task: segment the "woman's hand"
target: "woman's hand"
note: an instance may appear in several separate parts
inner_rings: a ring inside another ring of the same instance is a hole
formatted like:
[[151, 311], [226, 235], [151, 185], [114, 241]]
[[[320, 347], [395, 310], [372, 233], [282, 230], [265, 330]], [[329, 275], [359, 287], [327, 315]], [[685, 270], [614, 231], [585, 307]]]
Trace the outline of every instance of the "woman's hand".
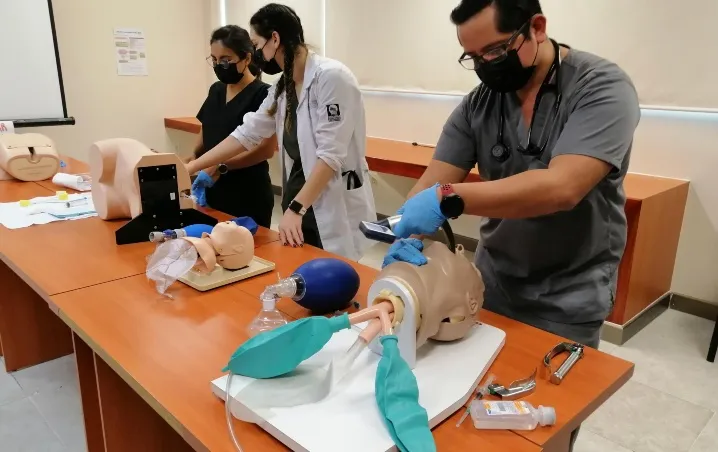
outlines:
[[279, 224], [279, 237], [283, 245], [290, 245], [294, 247], [303, 246], [304, 240], [302, 230], [302, 221], [303, 217], [292, 211], [287, 208]]

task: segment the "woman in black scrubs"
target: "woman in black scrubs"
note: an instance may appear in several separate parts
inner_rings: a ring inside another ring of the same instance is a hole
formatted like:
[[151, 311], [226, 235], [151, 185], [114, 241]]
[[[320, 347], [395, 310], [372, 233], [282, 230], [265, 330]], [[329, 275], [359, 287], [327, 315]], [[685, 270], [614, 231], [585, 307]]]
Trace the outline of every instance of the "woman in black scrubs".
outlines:
[[[258, 68], [252, 62], [254, 48], [247, 31], [235, 25], [227, 25], [214, 31], [210, 39], [211, 55], [207, 59], [219, 80], [210, 87], [209, 93], [196, 118], [203, 124], [200, 139], [194, 151], [194, 159], [198, 158], [226, 138], [241, 124], [246, 113], [256, 111], [267, 96], [269, 85], [260, 81]], [[253, 152], [243, 154], [204, 171], [216, 182], [205, 189], [207, 204], [212, 208], [234, 216], [250, 216], [259, 225], [270, 228], [274, 202], [274, 198], [267, 160], [273, 156], [277, 145], [275, 138], [266, 141]]]

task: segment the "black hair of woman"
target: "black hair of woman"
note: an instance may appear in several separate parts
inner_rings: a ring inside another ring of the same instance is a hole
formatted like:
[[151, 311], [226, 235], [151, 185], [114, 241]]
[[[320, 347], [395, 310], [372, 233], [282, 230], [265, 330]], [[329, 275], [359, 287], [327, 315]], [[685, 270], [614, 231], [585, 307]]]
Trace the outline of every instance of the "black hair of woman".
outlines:
[[216, 42], [220, 42], [225, 47], [233, 51], [241, 61], [250, 58], [250, 62], [248, 67], [252, 75], [261, 79], [261, 71], [255, 61], [253, 61], [254, 55], [254, 46], [250, 38], [248, 31], [243, 28], [236, 25], [225, 25], [213, 31], [210, 40], [210, 45]]
[[284, 66], [283, 73], [277, 84], [274, 102], [268, 112], [271, 116], [277, 113], [277, 100], [285, 90], [287, 98], [285, 126], [291, 128], [291, 113], [298, 103], [293, 71], [295, 57], [300, 48], [306, 48], [303, 29], [300, 19], [294, 10], [288, 6], [275, 3], [270, 3], [259, 9], [250, 19], [250, 25], [256, 34], [268, 40], [272, 38], [274, 31], [279, 35], [280, 43], [284, 53]]

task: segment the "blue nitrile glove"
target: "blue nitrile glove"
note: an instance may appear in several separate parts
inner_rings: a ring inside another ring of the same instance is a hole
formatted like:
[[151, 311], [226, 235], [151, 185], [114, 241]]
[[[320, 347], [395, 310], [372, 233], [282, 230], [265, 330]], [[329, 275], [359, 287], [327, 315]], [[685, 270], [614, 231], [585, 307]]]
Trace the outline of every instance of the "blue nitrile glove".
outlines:
[[395, 262], [406, 262], [418, 266], [424, 265], [428, 262], [426, 257], [422, 253], [424, 246], [422, 241], [414, 238], [408, 239], [401, 239], [393, 243], [390, 247], [383, 261], [382, 268]]
[[402, 207], [398, 210], [397, 214], [402, 216], [401, 220], [392, 229], [396, 236], [400, 238], [407, 238], [413, 235], [427, 235], [435, 233], [442, 225], [446, 221], [446, 217], [441, 213], [439, 197], [437, 193], [438, 184], [435, 185], [420, 192], [413, 197], [407, 200]]
[[206, 172], [202, 170], [198, 174], [193, 183], [191, 188], [192, 194], [196, 197], [198, 206], [207, 207], [206, 194], [206, 188], [210, 188], [214, 185], [214, 181]]

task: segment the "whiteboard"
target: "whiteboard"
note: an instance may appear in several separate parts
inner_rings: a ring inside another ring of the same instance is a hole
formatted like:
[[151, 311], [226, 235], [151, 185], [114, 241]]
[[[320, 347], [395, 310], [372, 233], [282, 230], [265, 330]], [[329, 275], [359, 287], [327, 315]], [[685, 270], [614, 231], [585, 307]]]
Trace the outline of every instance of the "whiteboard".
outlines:
[[[67, 111], [64, 99], [59, 59], [56, 47], [56, 39], [52, 15], [51, 0], [0, 0], [0, 120], [60, 120], [67, 117]], [[87, 65], [92, 64], [92, 56], [88, 55]]]

